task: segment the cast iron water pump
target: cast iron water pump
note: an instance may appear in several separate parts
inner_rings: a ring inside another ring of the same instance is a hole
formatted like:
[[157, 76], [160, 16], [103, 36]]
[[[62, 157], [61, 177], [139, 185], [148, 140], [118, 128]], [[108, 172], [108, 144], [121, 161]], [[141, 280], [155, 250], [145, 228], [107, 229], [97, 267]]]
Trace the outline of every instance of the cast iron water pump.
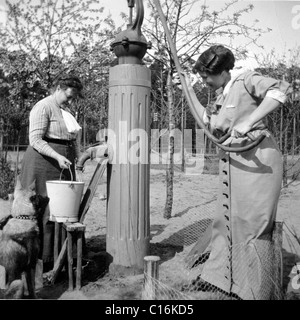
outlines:
[[126, 30], [123, 31], [116, 36], [116, 38], [111, 45], [111, 48], [114, 52], [118, 59], [119, 64], [142, 64], [142, 59], [146, 53], [147, 49], [151, 48], [151, 44], [146, 40], [141, 31], [141, 27], [143, 22], [144, 16], [144, 8], [142, 0], [136, 0], [136, 18], [133, 24], [132, 21], [132, 11], [135, 4], [135, 0], [128, 0], [128, 6], [130, 9], [130, 20]]

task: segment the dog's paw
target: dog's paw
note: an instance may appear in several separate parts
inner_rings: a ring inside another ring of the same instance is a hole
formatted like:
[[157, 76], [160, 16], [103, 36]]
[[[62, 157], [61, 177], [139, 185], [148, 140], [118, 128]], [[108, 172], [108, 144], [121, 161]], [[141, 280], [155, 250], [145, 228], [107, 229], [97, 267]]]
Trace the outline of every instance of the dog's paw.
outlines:
[[43, 274], [43, 286], [49, 286], [53, 284], [54, 280], [54, 274], [53, 270], [51, 270]]
[[13, 281], [8, 288], [5, 293], [5, 298], [8, 299], [22, 299], [24, 294], [24, 289], [22, 280], [18, 279]]

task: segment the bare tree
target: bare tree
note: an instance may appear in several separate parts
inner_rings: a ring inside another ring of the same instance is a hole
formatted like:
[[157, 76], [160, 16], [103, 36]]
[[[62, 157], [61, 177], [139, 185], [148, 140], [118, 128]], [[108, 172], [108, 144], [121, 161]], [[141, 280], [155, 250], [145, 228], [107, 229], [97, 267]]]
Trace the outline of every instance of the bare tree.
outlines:
[[[293, 181], [300, 175], [300, 169], [297, 169], [297, 161], [299, 167], [299, 159], [295, 161], [294, 156], [299, 153], [300, 143], [299, 135], [300, 133], [299, 121], [300, 115], [300, 78], [299, 57], [300, 47], [295, 47], [290, 53], [289, 58], [286, 53], [279, 56], [273, 51], [269, 54], [264, 56], [256, 57], [257, 62], [259, 66], [258, 71], [267, 76], [269, 76], [279, 80], [285, 80], [291, 84], [292, 92], [287, 101], [280, 109], [272, 113], [268, 117], [269, 127], [274, 135], [283, 154], [284, 173], [283, 176], [283, 186], [288, 186], [288, 175], [290, 175]], [[288, 161], [288, 156], [291, 156], [291, 161]], [[288, 172], [294, 172], [291, 174]]]
[[[178, 55], [183, 69], [190, 70], [195, 57], [207, 47], [228, 38], [228, 47], [233, 46], [233, 39], [240, 37], [249, 42], [254, 44], [263, 31], [255, 26], [256, 21], [250, 26], [245, 25], [242, 21], [244, 16], [253, 9], [252, 5], [243, 8], [232, 13], [232, 9], [237, 1], [232, 1], [224, 5], [218, 12], [210, 10], [208, 6], [202, 5], [196, 0], [165, 0], [162, 4], [164, 12], [173, 41], [177, 49]], [[167, 110], [166, 115], [171, 113], [167, 119], [169, 129], [175, 125], [174, 120], [174, 116], [176, 113], [175, 106], [180, 106], [180, 101], [177, 102], [181, 97], [176, 88], [172, 88], [168, 79], [172, 79], [176, 71], [172, 54], [167, 39], [166, 35], [160, 21], [156, 8], [157, 0], [149, 0], [148, 5], [151, 11], [147, 26], [143, 29], [146, 36], [152, 43], [153, 51], [149, 52], [149, 56], [161, 66], [165, 77], [163, 78], [164, 84], [160, 87], [164, 89], [159, 92], [161, 99], [154, 100], [161, 106], [155, 108], [163, 110], [165, 104]], [[169, 168], [174, 165], [170, 163], [167, 176], [167, 204], [165, 208], [164, 218], [171, 218], [171, 212], [172, 198], [170, 184], [174, 171]], [[238, 55], [245, 57], [247, 53], [246, 46], [248, 42], [244, 42], [243, 46], [234, 48]], [[172, 147], [172, 140], [170, 135], [170, 143], [169, 152], [175, 151]], [[157, 93], [159, 88], [154, 88]], [[173, 159], [170, 154], [168, 159]]]
[[[108, 80], [103, 73], [108, 74], [107, 67], [113, 58], [109, 48], [110, 40], [117, 31], [114, 23], [110, 16], [102, 19], [101, 14], [104, 8], [99, 6], [97, 0], [71, 1], [60, 0], [50, 1], [39, 0], [34, 2], [29, 0], [22, 0], [13, 4], [7, 0], [8, 18], [5, 28], [0, 29], [0, 42], [2, 46], [0, 67], [9, 80], [0, 84], [0, 88], [5, 85], [8, 89], [6, 93], [6, 101], [12, 109], [22, 108], [22, 125], [26, 125], [29, 109], [35, 102], [48, 93], [56, 77], [67, 71], [74, 71], [83, 78], [86, 89], [86, 101], [78, 101], [73, 111], [77, 113], [81, 121], [92, 119], [96, 122], [96, 110], [99, 110], [99, 99], [104, 111], [107, 104], [104, 100], [107, 96], [104, 84]], [[21, 94], [25, 89], [36, 94], [27, 95]], [[12, 60], [13, 56], [17, 56], [18, 60]], [[22, 96], [22, 101], [15, 98]], [[98, 73], [102, 71], [102, 76]]]

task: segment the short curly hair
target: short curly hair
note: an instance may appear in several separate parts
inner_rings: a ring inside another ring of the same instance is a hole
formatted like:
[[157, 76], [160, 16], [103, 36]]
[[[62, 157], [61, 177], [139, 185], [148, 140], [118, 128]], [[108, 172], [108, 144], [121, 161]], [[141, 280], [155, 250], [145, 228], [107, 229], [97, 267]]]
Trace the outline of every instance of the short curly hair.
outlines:
[[82, 92], [83, 86], [79, 78], [76, 76], [72, 74], [63, 74], [56, 78], [54, 82], [54, 88], [57, 88], [58, 84], [62, 89], [72, 88], [76, 89], [80, 97], [84, 97], [83, 96]]
[[193, 73], [201, 72], [205, 72], [209, 74], [215, 75], [219, 74], [224, 70], [228, 71], [234, 68], [235, 58], [232, 51], [222, 45], [214, 45], [202, 53], [195, 64], [193, 68]]
[[56, 81], [56, 85], [59, 85], [63, 87], [71, 87], [76, 89], [80, 91], [81, 90], [83, 89], [83, 86], [80, 80], [77, 76], [73, 76], [65, 75], [64, 76], [60, 76]]

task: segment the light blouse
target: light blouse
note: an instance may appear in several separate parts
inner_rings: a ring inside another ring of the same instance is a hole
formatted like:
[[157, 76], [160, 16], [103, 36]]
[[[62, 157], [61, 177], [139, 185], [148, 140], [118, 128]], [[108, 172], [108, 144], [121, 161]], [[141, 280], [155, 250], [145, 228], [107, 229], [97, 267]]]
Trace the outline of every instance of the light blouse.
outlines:
[[52, 157], [56, 153], [46, 141], [42, 139], [45, 137], [53, 139], [67, 140], [74, 141], [74, 146], [77, 152], [79, 148], [78, 140], [80, 129], [79, 124], [74, 131], [69, 132], [63, 115], [63, 111], [60, 107], [56, 102], [54, 96], [48, 96], [35, 104], [32, 109], [30, 113], [29, 122], [29, 142], [32, 147], [40, 153], [47, 156]]

